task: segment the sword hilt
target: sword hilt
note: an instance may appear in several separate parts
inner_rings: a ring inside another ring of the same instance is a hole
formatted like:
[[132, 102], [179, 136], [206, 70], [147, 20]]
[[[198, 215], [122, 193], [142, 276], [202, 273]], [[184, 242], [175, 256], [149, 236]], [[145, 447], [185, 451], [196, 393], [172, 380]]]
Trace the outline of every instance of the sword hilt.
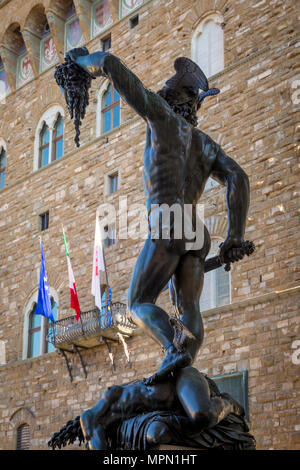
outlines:
[[[205, 261], [204, 270], [205, 273], [218, 268], [222, 266], [223, 264], [221, 261], [219, 254], [215, 256], [211, 258], [210, 258]], [[253, 242], [249, 241], [244, 241], [241, 246], [240, 249], [243, 253], [243, 258], [245, 255], [249, 256], [254, 252], [255, 248], [255, 246]], [[225, 258], [224, 269], [228, 272], [231, 268], [231, 264], [233, 261], [226, 260], [226, 256]]]

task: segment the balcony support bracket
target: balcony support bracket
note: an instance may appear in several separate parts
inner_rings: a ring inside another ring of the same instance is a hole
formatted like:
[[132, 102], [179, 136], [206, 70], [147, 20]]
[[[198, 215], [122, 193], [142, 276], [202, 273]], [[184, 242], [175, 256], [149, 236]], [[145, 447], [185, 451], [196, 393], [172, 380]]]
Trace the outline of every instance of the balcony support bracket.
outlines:
[[81, 365], [85, 375], [85, 378], [87, 378], [87, 371], [81, 354], [79, 348], [85, 349], [89, 349], [82, 346], [80, 346], [80, 347], [74, 344], [74, 346], [73, 344], [74, 349], [78, 355], [80, 360]]
[[[72, 372], [70, 364], [65, 350], [61, 348], [59, 348], [59, 351], [64, 357], [66, 364], [69, 375], [70, 380], [72, 383], [73, 379]], [[68, 351], [68, 352], [73, 353], [72, 351]]]
[[116, 369], [114, 361], [114, 357], [108, 342], [106, 338], [103, 338], [103, 340], [106, 346], [108, 353], [112, 366], [112, 370], [115, 371]]

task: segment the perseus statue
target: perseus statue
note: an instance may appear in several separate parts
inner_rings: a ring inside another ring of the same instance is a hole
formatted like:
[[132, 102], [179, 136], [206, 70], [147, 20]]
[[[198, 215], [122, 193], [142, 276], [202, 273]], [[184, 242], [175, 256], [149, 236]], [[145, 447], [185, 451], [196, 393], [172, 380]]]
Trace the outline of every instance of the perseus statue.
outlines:
[[[245, 255], [244, 244], [244, 234], [249, 201], [249, 183], [247, 175], [237, 163], [225, 153], [219, 145], [197, 127], [197, 114], [204, 97], [218, 93], [219, 89], [209, 89], [207, 78], [197, 64], [185, 57], [175, 59], [175, 75], [168, 80], [163, 88], [155, 93], [146, 88], [137, 76], [123, 64], [121, 60], [108, 52], [97, 52], [89, 54], [86, 48], [76, 48], [67, 53], [66, 62], [58, 67], [55, 76], [58, 83], [63, 89], [71, 115], [75, 114], [76, 135], [78, 144], [80, 117], [84, 116], [85, 107], [88, 102], [88, 89], [93, 78], [107, 77], [122, 98], [146, 123], [146, 138], [144, 156], [143, 180], [148, 214], [149, 233], [135, 266], [128, 293], [128, 308], [133, 321], [162, 346], [165, 356], [157, 372], [145, 381], [147, 386], [162, 381], [180, 369], [192, 365], [201, 346], [204, 334], [199, 302], [203, 284], [205, 259], [210, 249], [210, 238], [207, 228], [202, 225], [202, 242], [200, 246], [184, 234], [177, 237], [176, 217], [173, 217], [168, 227], [164, 226], [166, 208], [176, 205], [182, 209], [181, 225], [190, 224], [192, 234], [196, 233], [197, 217], [197, 206], [209, 176], [227, 186], [228, 232], [226, 240], [220, 245], [219, 257], [222, 263], [238, 262]], [[168, 282], [178, 317], [171, 322], [168, 314], [155, 303]], [[190, 217], [184, 214], [186, 204], [192, 208]]]

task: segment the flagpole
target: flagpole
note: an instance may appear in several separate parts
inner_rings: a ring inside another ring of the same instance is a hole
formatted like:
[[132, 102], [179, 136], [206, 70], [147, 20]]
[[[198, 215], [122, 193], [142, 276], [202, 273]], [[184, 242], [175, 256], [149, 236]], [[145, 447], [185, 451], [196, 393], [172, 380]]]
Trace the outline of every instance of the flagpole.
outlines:
[[[52, 319], [50, 319], [51, 321], [51, 326], [53, 330], [53, 345], [55, 342], [55, 333], [54, 322], [53, 324]], [[40, 242], [40, 248], [42, 244], [42, 238], [41, 233], [38, 237]], [[49, 335], [49, 331], [48, 329], [48, 333], [47, 337]], [[49, 336], [48, 338], [48, 343], [49, 341]]]
[[[110, 307], [110, 314], [112, 317], [112, 302], [109, 290], [110, 288], [109, 284], [107, 268], [105, 256], [104, 245], [103, 248], [103, 258], [105, 271], [107, 288], [107, 294], [108, 298], [106, 304], [106, 317], [107, 317], [108, 303]], [[107, 322], [107, 318], [106, 319], [106, 324]]]

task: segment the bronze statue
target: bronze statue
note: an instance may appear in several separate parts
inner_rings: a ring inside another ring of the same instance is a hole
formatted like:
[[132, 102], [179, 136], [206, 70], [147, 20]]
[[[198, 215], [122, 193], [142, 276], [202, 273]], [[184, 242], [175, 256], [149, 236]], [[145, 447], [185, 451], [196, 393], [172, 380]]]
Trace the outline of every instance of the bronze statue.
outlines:
[[[199, 305], [199, 300], [203, 283], [204, 262], [210, 248], [210, 238], [207, 230], [204, 226], [204, 238], [201, 249], [195, 250], [187, 250], [186, 245], [188, 240], [184, 237], [174, 238], [175, 227], [171, 225], [168, 236], [155, 238], [151, 237], [152, 221], [163, 216], [163, 205], [179, 204], [184, 214], [184, 205], [189, 204], [195, 207], [203, 191], [207, 178], [212, 177], [227, 186], [228, 224], [228, 236], [220, 248], [220, 258], [229, 262], [238, 261], [244, 257], [243, 247], [246, 219], [249, 203], [249, 184], [247, 175], [234, 160], [227, 156], [218, 144], [207, 135], [195, 127], [197, 123], [196, 113], [201, 104], [203, 93], [199, 93], [199, 89], [204, 89], [204, 95], [210, 94], [207, 79], [199, 67], [189, 59], [181, 57], [175, 60], [176, 75], [166, 82], [166, 86], [156, 93], [145, 88], [141, 82], [118, 58], [107, 52], [97, 52], [89, 55], [85, 47], [69, 51], [66, 57], [93, 77], [104, 76], [109, 78], [120, 95], [147, 123], [143, 175], [147, 209], [149, 214], [149, 235], [136, 263], [128, 294], [128, 304], [133, 320], [163, 347], [166, 352], [164, 360], [155, 377], [149, 378], [149, 383], [165, 378], [176, 369], [192, 364], [203, 340], [203, 327]], [[184, 349], [180, 351], [173, 345], [174, 329], [170, 323], [168, 314], [155, 303], [162, 290], [171, 279], [182, 327], [187, 329], [190, 334]], [[196, 221], [196, 210], [192, 215], [194, 229]], [[215, 88], [212, 93], [219, 92]]]
[[[251, 254], [244, 239], [246, 219], [249, 203], [249, 183], [247, 175], [234, 160], [227, 156], [218, 144], [197, 128], [197, 112], [204, 98], [219, 93], [219, 89], [209, 89], [208, 81], [199, 67], [189, 59], [180, 56], [174, 63], [176, 74], [166, 82], [165, 87], [155, 93], [145, 88], [139, 79], [115, 56], [106, 52], [89, 53], [85, 47], [68, 51], [65, 63], [57, 67], [55, 76], [65, 95], [71, 116], [76, 115], [76, 142], [79, 146], [79, 125], [88, 101], [88, 91], [92, 79], [101, 76], [108, 78], [124, 101], [136, 111], [146, 122], [146, 136], [143, 177], [149, 225], [148, 237], [136, 263], [128, 293], [128, 307], [134, 322], [145, 330], [165, 351], [164, 360], [156, 373], [142, 382], [110, 389], [92, 410], [87, 410], [81, 417], [82, 428], [92, 448], [107, 448], [107, 429], [120, 420], [120, 403], [135, 404], [134, 411], [160, 413], [176, 409], [175, 402], [180, 404], [181, 413], [179, 421], [184, 431], [191, 429], [197, 415], [197, 432], [213, 427], [233, 411], [234, 406], [228, 397], [210, 397], [208, 381], [191, 366], [202, 344], [204, 333], [199, 303], [203, 282], [205, 259], [210, 249], [210, 238], [206, 227], [200, 224], [203, 235], [200, 246], [197, 242], [197, 232], [198, 222], [197, 205], [209, 176], [227, 186], [228, 232], [226, 240], [220, 245], [219, 261], [229, 269], [230, 263], [241, 260], [245, 254]], [[157, 298], [169, 282], [170, 294], [178, 315], [171, 319], [165, 311], [156, 305]], [[180, 207], [182, 216], [179, 223], [174, 214], [169, 225], [165, 225], [166, 212], [173, 206]], [[188, 234], [178, 235], [178, 229], [188, 226]], [[184, 211], [186, 206], [192, 207], [190, 215]], [[133, 419], [128, 409], [127, 418]], [[162, 393], [162, 402], [156, 402]], [[214, 412], [214, 421], [208, 418]], [[165, 392], [170, 395], [170, 401], [166, 397]], [[164, 433], [160, 424], [159, 433]], [[124, 402], [123, 394], [128, 397]]]

